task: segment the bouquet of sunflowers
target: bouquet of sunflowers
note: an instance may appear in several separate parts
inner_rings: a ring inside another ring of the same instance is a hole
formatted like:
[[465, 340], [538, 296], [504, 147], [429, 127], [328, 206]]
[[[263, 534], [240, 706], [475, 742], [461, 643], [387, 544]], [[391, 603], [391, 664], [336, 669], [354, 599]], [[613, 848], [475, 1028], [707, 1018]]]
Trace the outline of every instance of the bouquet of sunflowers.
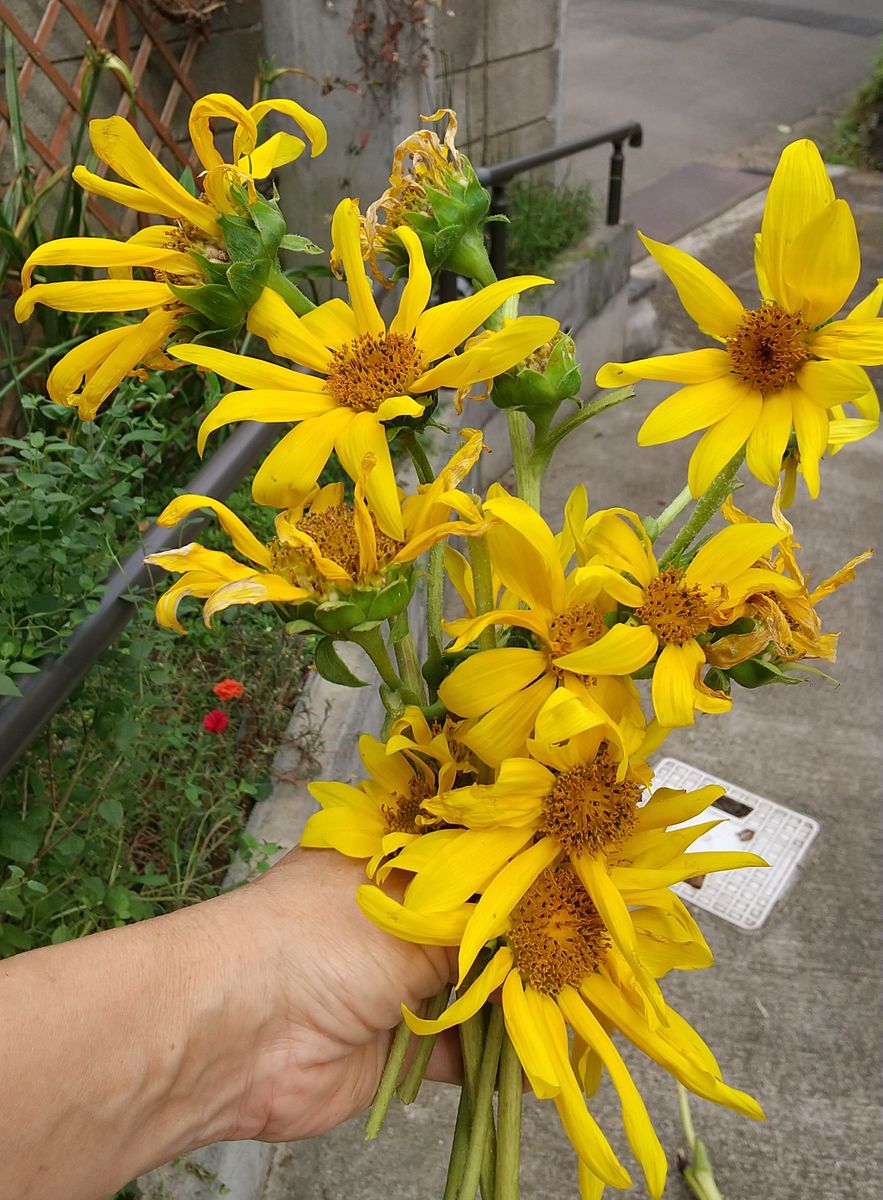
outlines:
[[[375, 669], [387, 720], [359, 740], [364, 781], [313, 784], [317, 805], [301, 842], [366, 861], [358, 902], [370, 920], [400, 939], [458, 948], [459, 977], [420, 1013], [405, 1011], [367, 1127], [375, 1137], [394, 1094], [413, 1102], [436, 1035], [457, 1027], [465, 1066], [444, 1200], [513, 1200], [518, 1196], [523, 1076], [537, 1097], [553, 1101], [575, 1152], [582, 1200], [632, 1182], [592, 1115], [592, 1097], [605, 1070], [619, 1096], [625, 1133], [652, 1198], [662, 1195], [667, 1159], [616, 1042], [627, 1039], [692, 1092], [759, 1120], [760, 1104], [727, 1082], [702, 1036], [667, 1003], [659, 982], [669, 971], [707, 967], [713, 958], [699, 926], [671, 886], [699, 874], [766, 865], [753, 853], [690, 850], [718, 821], [708, 810], [724, 790], [656, 788], [648, 759], [671, 729], [729, 712], [740, 689], [779, 679], [803, 658], [833, 659], [837, 635], [823, 632], [816, 609], [870, 551], [810, 591], [786, 511], [801, 475], [811, 497], [820, 494], [820, 460], [876, 429], [880, 407], [864, 366], [883, 363], [883, 283], [840, 319], [860, 272], [855, 224], [810, 141], [788, 145], [773, 177], [754, 253], [761, 302], [748, 312], [725, 282], [679, 249], [642, 238], [713, 348], [605, 365], [597, 375], [601, 398], [583, 402], [573, 340], [548, 316], [518, 316], [518, 296], [552, 281], [535, 275], [496, 280], [484, 244], [490, 199], [455, 143], [455, 114], [442, 110], [425, 121], [447, 121], [444, 137], [422, 128], [397, 149], [388, 191], [364, 212], [348, 197], [333, 209], [331, 263], [348, 293], [314, 306], [280, 267], [279, 251], [317, 252], [255, 186], [282, 164], [326, 148], [323, 123], [291, 100], [264, 101], [248, 109], [222, 94], [195, 103], [189, 129], [204, 170], [195, 196], [164, 170], [121, 117], [90, 124], [94, 152], [123, 182], [76, 169], [82, 187], [158, 218], [126, 241], [86, 237], [46, 243], [27, 262], [16, 316], [23, 321], [38, 303], [79, 312], [147, 311], [140, 324], [122, 323], [75, 347], [51, 373], [49, 395], [92, 419], [123, 377], [145, 366], [197, 365], [233, 383], [200, 427], [199, 452], [219, 427], [246, 420], [291, 425], [257, 470], [253, 498], [275, 512], [275, 537], [266, 545], [227, 506], [206, 495], [180, 495], [158, 518], [172, 526], [197, 509], [211, 509], [231, 540], [231, 555], [192, 543], [149, 559], [177, 576], [156, 606], [160, 623], [183, 632], [178, 609], [188, 596], [202, 599], [204, 621], [235, 604], [270, 604], [290, 629], [314, 637], [316, 670], [341, 686], [362, 684], [336, 647], [355, 642]], [[643, 421], [637, 442], [651, 446], [701, 431], [684, 488], [659, 515], [643, 519], [625, 506], [593, 511], [581, 485], [549, 526], [539, 512], [543, 474], [561, 440], [632, 394], [639, 379], [668, 380], [680, 386]], [[477, 402], [505, 410], [518, 494], [497, 485], [475, 495], [468, 479], [485, 446], [467, 416]], [[769, 489], [769, 517], [745, 514], [731, 500], [742, 464]], [[34, 284], [33, 271], [60, 263], [107, 268], [107, 280]], [[435, 278], [445, 268], [473, 281], [468, 297], [433, 304]], [[261, 138], [269, 114], [295, 121], [307, 140], [287, 131]], [[227, 162], [210, 124], [221, 117], [235, 127]], [[391, 317], [382, 316], [370, 277], [397, 292]], [[401, 487], [391, 449], [411, 458], [416, 486]], [[268, 347], [259, 357], [235, 349], [241, 329]], [[319, 482], [331, 459], [344, 480]], [[721, 513], [725, 526], [709, 537], [707, 523]]]

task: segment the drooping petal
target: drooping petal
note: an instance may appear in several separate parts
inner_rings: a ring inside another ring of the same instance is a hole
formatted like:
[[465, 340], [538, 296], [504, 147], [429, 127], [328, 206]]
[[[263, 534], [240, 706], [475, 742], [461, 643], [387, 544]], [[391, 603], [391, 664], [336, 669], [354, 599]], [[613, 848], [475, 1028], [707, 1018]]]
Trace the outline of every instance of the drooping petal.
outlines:
[[30, 287], [33, 270], [39, 266], [77, 266], [97, 268], [142, 266], [155, 268], [174, 273], [192, 273], [196, 265], [189, 255], [162, 247], [152, 247], [100, 237], [70, 237], [48, 241], [32, 252], [21, 268], [21, 282], [23, 291]]
[[847, 203], [840, 199], [832, 202], [805, 225], [786, 250], [783, 263], [784, 281], [790, 294], [801, 298], [801, 312], [809, 327], [819, 326], [838, 312], [850, 295], [858, 279], [860, 270], [860, 251], [854, 219]]
[[827, 413], [815, 404], [810, 398], [800, 392], [794, 397], [792, 411], [800, 458], [800, 468], [803, 474], [810, 497], [816, 500], [820, 490], [820, 477], [819, 464], [827, 446], [829, 423]]
[[408, 254], [409, 264], [407, 280], [403, 288], [396, 314], [390, 324], [389, 331], [408, 335], [413, 334], [419, 318], [426, 308], [429, 301], [432, 285], [432, 277], [426, 263], [421, 242], [415, 231], [404, 224], [397, 228], [397, 234]]
[[265, 545], [257, 539], [240, 518], [223, 503], [212, 497], [196, 494], [186, 494], [172, 500], [157, 518], [157, 524], [166, 527], [174, 526], [191, 513], [202, 508], [207, 508], [215, 513], [224, 531], [228, 534], [235, 549], [247, 557], [254, 563], [268, 569], [271, 564], [271, 556]]
[[642, 1098], [621, 1056], [607, 1033], [581, 997], [573, 988], [567, 987], [558, 995], [557, 1002], [566, 1021], [600, 1057], [612, 1080], [620, 1099], [624, 1127], [632, 1150], [642, 1167], [650, 1194], [656, 1200], [661, 1197], [666, 1181], [667, 1167], [666, 1156], [653, 1127]]
[[343, 428], [353, 419], [352, 410], [336, 408], [317, 417], [305, 419], [282, 439], [270, 452], [256, 473], [252, 487], [252, 494], [257, 503], [279, 508], [288, 508], [303, 502], [315, 486], [322, 471]]
[[384, 429], [371, 412], [349, 412], [350, 420], [343, 425], [335, 441], [335, 447], [342, 467], [355, 480], [367, 455], [373, 455], [374, 465], [365, 482], [367, 501], [382, 531], [398, 541], [404, 541], [404, 530], [396, 480]]
[[706, 431], [699, 440], [691, 456], [688, 467], [688, 483], [692, 495], [697, 498], [705, 492], [719, 473], [749, 439], [761, 415], [763, 400], [761, 394], [750, 389], [746, 385], [747, 393], [744, 400], [737, 405], [733, 411]]
[[257, 126], [254, 118], [244, 106], [233, 97], [224, 93], [209, 93], [196, 100], [191, 107], [188, 123], [188, 129], [194, 149], [204, 168], [208, 170], [224, 165], [225, 159], [215, 146], [210, 122], [212, 118], [228, 120], [244, 133], [253, 147], [257, 139]]
[[[291, 118], [305, 134], [311, 146], [311, 157], [315, 157], [324, 151], [327, 146], [327, 132], [324, 123], [315, 115], [292, 99], [286, 98], [265, 99], [251, 106], [248, 111], [255, 123], [259, 125], [263, 118], [272, 111]], [[239, 130], [234, 135], [234, 152], [244, 152], [237, 144], [236, 139], [242, 136]]]
[[847, 315], [847, 320], [869, 321], [879, 316], [883, 302], [883, 279], [878, 279], [875, 287], [859, 302], [853, 307]]
[[313, 848], [331, 848], [348, 857], [359, 858], [370, 858], [375, 854], [384, 830], [383, 822], [376, 810], [359, 812], [357, 817], [350, 808], [334, 807], [312, 815], [307, 822], [299, 842], [301, 846]]
[[504, 700], [463, 733], [461, 740], [475, 752], [481, 760], [491, 766], [497, 766], [503, 759], [521, 754], [530, 735], [537, 716], [543, 705], [555, 688], [555, 679], [548, 675], [544, 675], [521, 691]]
[[454, 946], [458, 944], [474, 907], [473, 905], [464, 905], [453, 911], [426, 914], [407, 909], [385, 893], [378, 887], [363, 885], [357, 889], [356, 898], [360, 908], [376, 925], [403, 940], [425, 945]]
[[792, 407], [794, 389], [788, 387], [763, 399], [762, 409], [747, 443], [747, 463], [750, 470], [760, 481], [774, 487], [778, 483], [784, 455], [793, 424]]
[[217, 589], [205, 602], [203, 614], [206, 625], [210, 625], [212, 617], [217, 613], [235, 605], [271, 603], [278, 604], [291, 604], [300, 602], [310, 595], [308, 591], [277, 575], [262, 573], [228, 583]]
[[345, 271], [347, 287], [359, 332], [377, 336], [385, 331], [385, 325], [374, 300], [371, 286], [365, 274], [360, 243], [360, 217], [358, 205], [354, 200], [345, 198], [338, 204], [332, 219], [332, 237], [335, 251]]
[[481, 973], [463, 995], [459, 996], [437, 1020], [420, 1019], [402, 1004], [402, 1012], [406, 1024], [413, 1032], [424, 1035], [437, 1033], [466, 1021], [480, 1009], [493, 991], [501, 985], [512, 968], [512, 954], [508, 947], [502, 946]]
[[85, 340], [67, 352], [52, 369], [47, 380], [47, 392], [54, 402], [66, 405], [75, 405], [78, 399], [77, 394], [85, 380], [89, 380], [120, 343], [130, 335], [132, 326], [125, 325], [105, 331]]
[[299, 328], [316, 338], [324, 346], [335, 352], [357, 337], [359, 331], [353, 311], [340, 297], [333, 297], [314, 308], [299, 318]]
[[546, 1042], [560, 1085], [560, 1090], [553, 1100], [568, 1137], [581, 1159], [590, 1165], [593, 1172], [610, 1185], [619, 1188], [627, 1187], [632, 1179], [618, 1161], [606, 1138], [588, 1111], [585, 1100], [568, 1058], [566, 1028], [564, 1018], [555, 1000], [528, 987], [525, 994], [535, 1021], [544, 1032]]
[[306, 148], [305, 142], [301, 138], [281, 130], [253, 149], [237, 158], [236, 162], [237, 168], [255, 179], [264, 179], [279, 167], [297, 160]]
[[552, 613], [563, 608], [565, 589], [564, 576], [557, 553], [554, 536], [543, 518], [521, 499], [500, 493], [485, 502], [484, 510], [498, 521], [488, 530], [488, 541], [493, 564], [504, 585], [530, 606]]
[[550, 1099], [561, 1091], [557, 1073], [554, 1067], [541, 1033], [532, 1021], [519, 973], [513, 970], [507, 976], [502, 989], [502, 1002], [506, 1029], [512, 1042], [519, 1060], [538, 1099]]
[[717, 785], [708, 785], [690, 793], [662, 787], [654, 791], [646, 805], [639, 809], [637, 815], [637, 830], [663, 829], [671, 825], [680, 824], [698, 815], [724, 794], [724, 789]]
[[481, 326], [508, 298], [535, 286], [551, 284], [553, 280], [538, 276], [515, 276], [492, 284], [467, 297], [431, 307], [422, 313], [417, 322], [414, 333], [417, 344], [426, 362], [433, 362], [449, 354]]
[[806, 138], [790, 144], [783, 150], [769, 187], [761, 225], [761, 256], [766, 280], [773, 296], [789, 312], [799, 311], [802, 297], [788, 285], [785, 272], [786, 257], [792, 244], [807, 225], [835, 200], [834, 190], [817, 147]]
[[[90, 171], [82, 165], [78, 165], [73, 168], [72, 179], [86, 191], [110, 200], [136, 212], [175, 218], [179, 210], [174, 204], [163, 200], [140, 188], [106, 179]], [[211, 211], [203, 205], [207, 214]]]
[[734, 334], [742, 319], [744, 309], [736, 294], [713, 272], [683, 251], [648, 238], [639, 232], [638, 236], [654, 259], [658, 262], [674, 286], [684, 308], [701, 330], [720, 340], [726, 339]]
[[603, 365], [596, 374], [595, 381], [599, 387], [619, 387], [643, 379], [662, 380], [685, 384], [701, 384], [726, 376], [730, 369], [730, 360], [726, 349], [705, 348], [695, 351], [650, 357], [623, 363], [609, 362]]
[[670, 728], [691, 725], [694, 721], [694, 698], [696, 677], [699, 667], [705, 660], [704, 651], [692, 640], [683, 646], [671, 644], [664, 647], [655, 666], [652, 681], [652, 702], [655, 715], [660, 725]]

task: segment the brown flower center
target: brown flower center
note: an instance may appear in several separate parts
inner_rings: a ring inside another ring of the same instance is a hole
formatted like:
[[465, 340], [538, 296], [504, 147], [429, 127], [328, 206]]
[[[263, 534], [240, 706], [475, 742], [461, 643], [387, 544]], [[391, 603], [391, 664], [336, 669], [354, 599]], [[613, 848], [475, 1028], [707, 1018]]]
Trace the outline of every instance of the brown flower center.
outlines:
[[423, 370], [423, 357], [412, 336], [394, 332], [386, 331], [378, 335], [361, 334], [333, 354], [328, 368], [325, 386], [339, 405], [359, 411], [377, 411], [383, 401], [391, 397], [408, 394], [410, 386]]
[[685, 572], [679, 568], [669, 568], [651, 580], [645, 588], [643, 605], [636, 612], [638, 619], [644, 624], [650, 627], [663, 643], [683, 645], [699, 634], [706, 632], [711, 625], [713, 610], [706, 592], [697, 585], [686, 585], [683, 578]]
[[[353, 509], [350, 505], [341, 504], [317, 513], [306, 514], [295, 526], [314, 540], [322, 556], [332, 560], [346, 571], [354, 580], [359, 576], [360, 552]], [[289, 542], [275, 538], [269, 545], [272, 570], [291, 582], [316, 591], [322, 591], [325, 581], [308, 547], [298, 542]], [[402, 544], [379, 530], [372, 516], [376, 541], [378, 568], [382, 570], [395, 556]]]
[[386, 833], [400, 833], [419, 834], [425, 832], [424, 823], [418, 823], [423, 802], [432, 793], [423, 775], [413, 775], [407, 793], [391, 792], [387, 802], [380, 805], [381, 812], [386, 824]]
[[515, 966], [524, 982], [542, 993], [555, 996], [566, 986], [578, 987], [586, 977], [594, 972], [606, 956], [609, 940], [604, 924], [583, 886], [568, 863], [545, 869], [512, 912], [508, 942], [514, 957]]
[[745, 313], [737, 331], [727, 342], [732, 372], [766, 396], [777, 392], [795, 380], [797, 367], [811, 356], [805, 342], [805, 335], [810, 332], [809, 327], [799, 314], [790, 313], [776, 303], [765, 303], [760, 308]]
[[552, 836], [568, 854], [586, 850], [592, 853], [621, 846], [634, 829], [637, 818], [637, 806], [642, 793], [642, 787], [629, 772], [622, 780], [617, 781], [617, 766], [604, 743], [592, 763], [581, 764], [559, 775], [553, 788], [544, 799], [542, 821], [538, 832]]
[[554, 660], [565, 655], [593, 644], [599, 640], [607, 631], [602, 615], [592, 603], [582, 603], [573, 606], [555, 617], [550, 624], [548, 651], [552, 672], [560, 679], [564, 673], [562, 669], [554, 666]]

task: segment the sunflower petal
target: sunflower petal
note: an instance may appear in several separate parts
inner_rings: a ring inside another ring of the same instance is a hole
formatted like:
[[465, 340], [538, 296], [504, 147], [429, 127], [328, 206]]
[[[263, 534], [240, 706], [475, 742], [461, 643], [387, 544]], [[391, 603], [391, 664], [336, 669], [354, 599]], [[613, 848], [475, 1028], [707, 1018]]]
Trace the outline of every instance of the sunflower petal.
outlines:
[[464, 903], [472, 896], [483, 891], [489, 881], [534, 835], [531, 828], [505, 828], [478, 830], [465, 830], [455, 839], [434, 854], [429, 865], [415, 875], [408, 887], [405, 899], [406, 907], [428, 912], [450, 909]]
[[749, 439], [761, 415], [763, 402], [762, 396], [746, 386], [746, 396], [730, 413], [708, 429], [699, 440], [691, 455], [688, 466], [688, 483], [692, 495], [697, 498], [704, 493], [719, 473]]
[[56, 310], [81, 313], [110, 312], [115, 313], [155, 308], [173, 301], [174, 297], [166, 284], [152, 281], [106, 280], [93, 280], [50, 283], [34, 285], [23, 292], [16, 302], [14, 310], [15, 320], [21, 323], [28, 319], [38, 302]]
[[776, 393], [764, 398], [761, 411], [747, 444], [747, 463], [750, 470], [760, 481], [774, 487], [778, 482], [782, 466], [782, 461], [793, 425], [792, 406], [794, 390], [787, 387]]
[[467, 297], [431, 307], [422, 313], [417, 322], [414, 333], [417, 344], [427, 362], [433, 362], [449, 354], [476, 330], [509, 298], [532, 287], [554, 283], [551, 279], [538, 276], [516, 276], [492, 284]]
[[302, 503], [315, 486], [341, 432], [354, 416], [350, 410], [336, 408], [319, 416], [304, 419], [271, 450], [255, 475], [252, 486], [252, 494], [258, 504], [281, 508], [287, 508]]
[[404, 530], [397, 486], [385, 431], [372, 412], [357, 413], [349, 412], [349, 420], [343, 425], [334, 445], [342, 466], [352, 479], [357, 479], [366, 455], [374, 455], [374, 465], [365, 483], [367, 501], [382, 531], [398, 541], [404, 541]]
[[653, 659], [658, 644], [657, 637], [649, 627], [617, 624], [591, 645], [554, 659], [554, 666], [583, 675], [629, 675]]
[[376, 886], [362, 885], [357, 889], [356, 896], [358, 905], [374, 924], [403, 940], [424, 945], [454, 946], [458, 944], [473, 910], [474, 905], [464, 905], [453, 911], [426, 914], [407, 909]]
[[817, 147], [806, 138], [790, 144], [783, 150], [769, 187], [761, 225], [761, 258], [767, 283], [774, 298], [789, 311], [799, 311], [802, 297], [789, 286], [785, 273], [785, 266], [789, 248], [806, 226], [823, 212], [835, 199], [834, 191]]
[[561, 1092], [558, 1077], [540, 1031], [535, 1026], [525, 999], [525, 992], [518, 972], [514, 970], [507, 975], [502, 987], [502, 1003], [506, 1028], [520, 1062], [537, 1099], [549, 1099]]
[[682, 646], [671, 644], [664, 647], [655, 666], [652, 679], [652, 702], [655, 715], [660, 725], [670, 728], [694, 724], [694, 702], [695, 684], [699, 667], [705, 660], [704, 653], [695, 641], [691, 641]]
[[358, 205], [353, 199], [344, 198], [338, 205], [332, 219], [332, 238], [335, 251], [345, 271], [347, 287], [359, 332], [377, 336], [385, 331], [385, 325], [374, 300], [371, 286], [365, 274], [360, 243], [360, 217]]
[[302, 129], [311, 145], [311, 157], [316, 157], [327, 148], [327, 132], [324, 123], [311, 112], [293, 100], [286, 98], [261, 100], [249, 108], [249, 114], [257, 125], [268, 113], [273, 112], [289, 117]]
[[883, 318], [861, 321], [847, 317], [842, 320], [831, 322], [811, 337], [810, 346], [813, 353], [824, 359], [843, 359], [868, 366], [883, 365]]
[[821, 325], [839, 311], [850, 295], [858, 279], [860, 270], [860, 251], [854, 219], [847, 203], [843, 200], [834, 200], [803, 227], [786, 250], [783, 263], [784, 280], [789, 293], [801, 298], [800, 312], [811, 327]]
[[237, 515], [223, 503], [212, 497], [195, 494], [186, 494], [173, 499], [164, 509], [157, 519], [157, 524], [166, 527], [174, 526], [195, 510], [207, 508], [215, 513], [224, 531], [228, 534], [235, 549], [247, 557], [254, 563], [268, 569], [272, 563], [269, 551], [264, 544], [260, 542]]
[[828, 442], [829, 419], [827, 413], [812, 402], [810, 398], [800, 392], [793, 399], [793, 418], [800, 457], [800, 468], [804, 477], [810, 498], [817, 499], [820, 489], [820, 477], [819, 464]]
[[685, 384], [703, 384], [726, 376], [730, 369], [730, 359], [726, 350], [713, 348], [668, 355], [659, 355], [624, 363], [612, 362], [605, 363], [597, 372], [595, 382], [600, 387], [619, 387], [643, 379], [662, 380]]
[[492, 650], [480, 651], [459, 665], [443, 682], [439, 689], [439, 697], [449, 711], [465, 717], [481, 716], [530, 684], [544, 671], [545, 659], [542, 652], [525, 648], [508, 647]]
[[209, 436], [219, 428], [238, 421], [250, 420], [266, 423], [302, 421], [332, 416], [343, 411], [336, 407], [333, 398], [325, 394], [309, 392], [299, 393], [289, 390], [262, 390], [238, 391], [224, 395], [202, 422], [199, 428], [197, 439], [198, 454], [203, 455]]
[[465, 1021], [476, 1014], [493, 991], [501, 985], [512, 968], [512, 952], [505, 946], [500, 948], [470, 987], [452, 1003], [437, 1020], [420, 1019], [402, 1004], [402, 1013], [406, 1024], [413, 1032], [423, 1035], [441, 1032]]
[[288, 307], [279, 295], [269, 288], [265, 288], [249, 311], [246, 324], [249, 331], [263, 338], [268, 344], [273, 352], [294, 362], [323, 373], [327, 368], [332, 354], [306, 322], [297, 317]]
[[712, 586], [731, 583], [745, 570], [770, 551], [783, 537], [782, 529], [770, 522], [754, 522], [728, 526], [718, 532], [703, 545], [686, 569], [684, 581], [687, 586], [699, 585]]
[[397, 233], [408, 254], [409, 264], [407, 279], [402, 292], [396, 314], [389, 326], [390, 331], [406, 335], [413, 334], [419, 318], [426, 308], [429, 301], [432, 285], [432, 278], [426, 263], [421, 242], [415, 231], [404, 224], [397, 228]]
[[658, 262], [677, 291], [681, 304], [701, 330], [720, 340], [732, 336], [741, 322], [744, 310], [736, 294], [717, 275], [683, 251], [646, 237], [639, 232], [638, 236], [654, 259]]
[[458, 354], [451, 355], [420, 375], [411, 386], [414, 391], [431, 391], [443, 386], [464, 390], [480, 380], [491, 379], [508, 370], [553, 337], [559, 328], [559, 322], [553, 318], [541, 316], [524, 316], [507, 321], [501, 330], [484, 336]]
[[199, 344], [179, 343], [169, 350], [171, 356], [212, 371], [241, 387], [279, 391], [288, 390], [295, 392], [318, 392], [327, 397], [329, 407], [333, 402], [329, 394], [324, 391], [325, 381], [316, 377], [292, 370], [264, 360]]

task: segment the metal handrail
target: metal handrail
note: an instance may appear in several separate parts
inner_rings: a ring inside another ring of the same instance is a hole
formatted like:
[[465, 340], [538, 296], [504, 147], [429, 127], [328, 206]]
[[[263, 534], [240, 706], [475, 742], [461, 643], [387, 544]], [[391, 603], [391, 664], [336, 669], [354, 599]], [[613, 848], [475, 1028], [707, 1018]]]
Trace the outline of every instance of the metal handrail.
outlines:
[[[505, 216], [507, 212], [506, 188], [513, 178], [530, 170], [605, 144], [612, 145], [608, 182], [606, 225], [619, 224], [624, 172], [624, 144], [639, 148], [644, 140], [641, 123], [630, 121], [621, 125], [505, 161], [476, 171], [479, 182], [491, 189], [490, 215]], [[507, 263], [506, 247], [508, 225], [506, 221], [494, 221], [489, 223], [491, 263], [499, 279], [506, 275]]]
[[[65, 640], [64, 649], [43, 662], [38, 673], [22, 677], [20, 697], [6, 697], [0, 705], [0, 781], [16, 762], [91, 669], [95, 662], [132, 619], [136, 610], [130, 594], [154, 586], [163, 574], [144, 562], [144, 556], [178, 546], [206, 522], [198, 516], [169, 529], [152, 524], [140, 544], [110, 576], [97, 609], [84, 619]], [[283, 426], [249, 422], [239, 427], [188, 484], [187, 491], [223, 500], [237, 487], [252, 464], [262, 455]]]
[[[79, 684], [103, 652], [131, 621], [135, 610], [130, 594], [154, 586], [155, 578], [143, 556], [181, 545], [185, 531], [191, 534], [206, 521], [196, 515], [173, 529], [151, 525], [140, 546], [111, 574], [99, 605], [66, 639], [63, 650], [44, 661], [38, 673], [22, 678], [20, 697], [8, 697], [0, 701], [0, 777], [1, 781]], [[636, 122], [628, 123], [476, 171], [480, 183], [491, 188], [491, 214], [506, 215], [506, 186], [512, 178], [534, 168], [604, 144], [613, 145], [608, 184], [607, 224], [619, 223], [625, 144], [636, 147], [642, 144], [642, 126]], [[237, 487], [247, 472], [283, 427], [249, 422], [239, 427], [187, 485], [187, 491], [223, 499]], [[499, 278], [505, 273], [507, 223], [490, 222], [490, 259]]]

